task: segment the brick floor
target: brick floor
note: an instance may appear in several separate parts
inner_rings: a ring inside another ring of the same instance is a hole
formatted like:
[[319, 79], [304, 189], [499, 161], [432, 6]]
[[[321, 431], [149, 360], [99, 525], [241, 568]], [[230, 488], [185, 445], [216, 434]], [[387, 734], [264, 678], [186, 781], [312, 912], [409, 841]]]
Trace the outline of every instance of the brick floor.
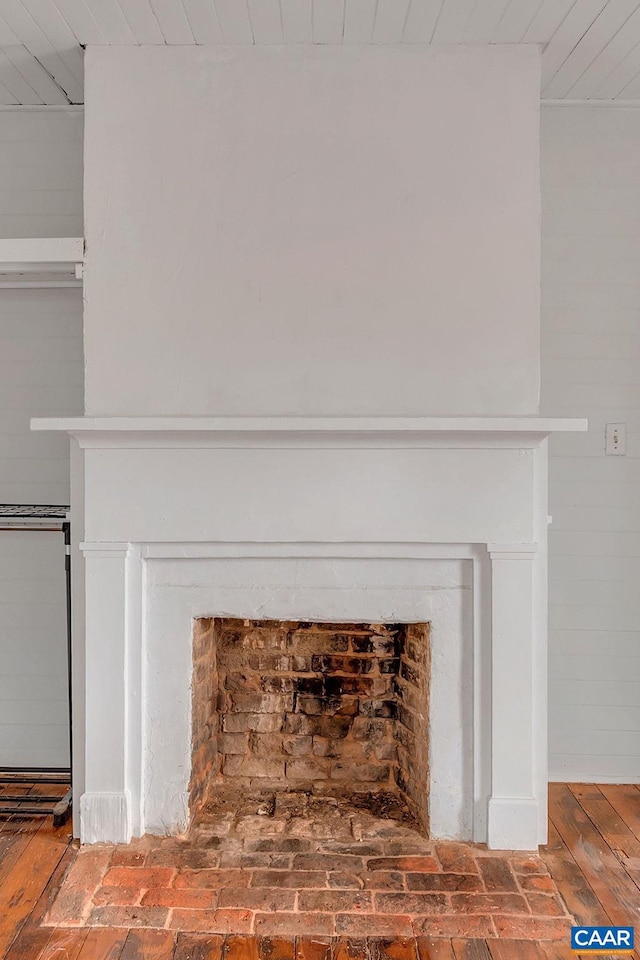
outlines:
[[231, 808], [206, 808], [185, 838], [144, 837], [126, 846], [93, 845], [80, 850], [47, 917], [48, 925], [142, 927], [220, 934], [256, 934], [273, 937], [309, 936], [491, 938], [558, 940], [567, 938], [571, 918], [543, 861], [533, 854], [491, 852], [481, 845], [429, 841], [410, 826], [389, 818], [380, 818], [332, 799], [313, 800], [313, 809], [295, 809], [289, 796], [285, 815], [280, 815], [276, 801], [262, 817], [255, 812], [265, 806], [255, 798], [244, 798]]

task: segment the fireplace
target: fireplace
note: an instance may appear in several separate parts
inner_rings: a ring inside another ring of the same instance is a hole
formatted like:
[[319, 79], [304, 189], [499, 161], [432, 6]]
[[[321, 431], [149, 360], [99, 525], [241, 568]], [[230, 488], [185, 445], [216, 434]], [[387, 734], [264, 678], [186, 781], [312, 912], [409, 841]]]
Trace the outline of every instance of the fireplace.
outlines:
[[269, 796], [286, 792], [338, 797], [387, 808], [429, 833], [429, 689], [430, 655], [428, 624], [378, 624], [200, 618], [195, 621], [193, 635], [191, 816], [208, 795], [231, 792]]
[[[82, 795], [77, 827], [84, 842], [125, 841], [144, 833], [179, 834], [188, 828], [192, 808], [218, 774], [256, 785], [258, 742], [251, 736], [276, 734], [283, 753], [267, 769], [270, 790], [284, 794], [289, 767], [311, 791], [335, 790], [350, 757], [324, 755], [342, 739], [358, 752], [356, 731], [365, 729], [376, 747], [375, 727], [389, 727], [390, 718], [367, 716], [372, 698], [359, 700], [353, 722], [344, 710], [355, 694], [334, 700], [336, 677], [367, 677], [332, 667], [375, 662], [357, 646], [376, 636], [381, 645], [428, 626], [429, 696], [421, 696], [420, 743], [410, 744], [401, 716], [405, 705], [395, 691], [397, 757], [376, 757], [377, 771], [404, 801], [431, 838], [474, 839], [497, 849], [530, 849], [546, 839], [546, 437], [552, 429], [583, 429], [584, 422], [527, 418], [248, 418], [88, 418], [36, 422], [36, 426], [70, 431], [77, 441], [72, 462], [72, 502], [84, 565], [75, 556], [76, 788]], [[278, 711], [260, 713], [283, 730], [224, 730], [243, 723], [238, 698], [245, 704], [279, 704]], [[209, 705], [192, 704], [195, 620], [198, 649], [208, 660]], [[374, 668], [385, 703], [387, 684], [402, 686], [402, 656], [381, 656]], [[301, 732], [316, 728], [314, 709], [324, 710], [323, 723], [350, 729], [344, 738]], [[278, 683], [298, 677], [311, 683], [290, 710], [292, 692], [275, 692]], [[300, 651], [275, 651], [266, 670], [265, 630], [278, 645], [299, 637]], [[307, 644], [321, 629], [346, 650], [315, 652]], [[274, 690], [246, 688], [264, 673]], [[400, 661], [400, 679], [384, 673], [389, 662]], [[193, 718], [197, 715], [197, 762], [193, 770]], [[289, 749], [312, 747], [298, 758], [285, 751]], [[211, 714], [214, 688], [222, 697]], [[415, 766], [402, 762], [405, 746]], [[421, 753], [429, 766], [415, 764]]]

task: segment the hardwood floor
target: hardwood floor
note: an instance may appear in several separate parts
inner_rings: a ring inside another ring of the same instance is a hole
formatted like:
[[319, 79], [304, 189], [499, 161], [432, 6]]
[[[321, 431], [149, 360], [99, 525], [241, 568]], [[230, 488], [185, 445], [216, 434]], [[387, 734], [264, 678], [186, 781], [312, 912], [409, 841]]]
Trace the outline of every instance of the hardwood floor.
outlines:
[[[18, 815], [0, 820], [0, 955], [6, 960], [236, 960], [561, 960], [575, 956], [567, 944], [510, 940], [348, 939], [298, 938], [294, 940], [232, 936], [176, 934], [168, 930], [42, 927], [40, 922], [51, 905], [64, 874], [76, 853], [67, 827], [53, 829], [50, 818], [21, 819]], [[634, 786], [555, 784], [550, 786], [550, 844], [541, 851], [570, 911], [582, 925], [636, 925], [640, 936], [640, 787]]]

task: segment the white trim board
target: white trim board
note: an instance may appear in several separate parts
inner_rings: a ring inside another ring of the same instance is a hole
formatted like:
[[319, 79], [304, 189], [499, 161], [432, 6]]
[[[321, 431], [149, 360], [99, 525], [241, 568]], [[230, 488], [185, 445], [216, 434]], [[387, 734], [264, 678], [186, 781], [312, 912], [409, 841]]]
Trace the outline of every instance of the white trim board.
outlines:
[[640, 99], [627, 100], [617, 99], [602, 100], [592, 99], [563, 99], [541, 98], [541, 107], [561, 107], [565, 108], [569, 107], [580, 108], [586, 107], [609, 108], [632, 109], [640, 109]]

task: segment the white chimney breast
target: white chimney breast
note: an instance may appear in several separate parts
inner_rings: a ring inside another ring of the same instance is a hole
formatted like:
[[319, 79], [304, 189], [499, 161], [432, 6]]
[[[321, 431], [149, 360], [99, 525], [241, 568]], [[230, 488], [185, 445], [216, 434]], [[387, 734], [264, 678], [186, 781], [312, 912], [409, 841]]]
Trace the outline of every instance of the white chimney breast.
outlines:
[[85, 293], [86, 412], [91, 415], [524, 415], [538, 411], [539, 349], [539, 49], [534, 46], [416, 47], [299, 46], [285, 47], [92, 47], [86, 53], [85, 199], [87, 254]]

